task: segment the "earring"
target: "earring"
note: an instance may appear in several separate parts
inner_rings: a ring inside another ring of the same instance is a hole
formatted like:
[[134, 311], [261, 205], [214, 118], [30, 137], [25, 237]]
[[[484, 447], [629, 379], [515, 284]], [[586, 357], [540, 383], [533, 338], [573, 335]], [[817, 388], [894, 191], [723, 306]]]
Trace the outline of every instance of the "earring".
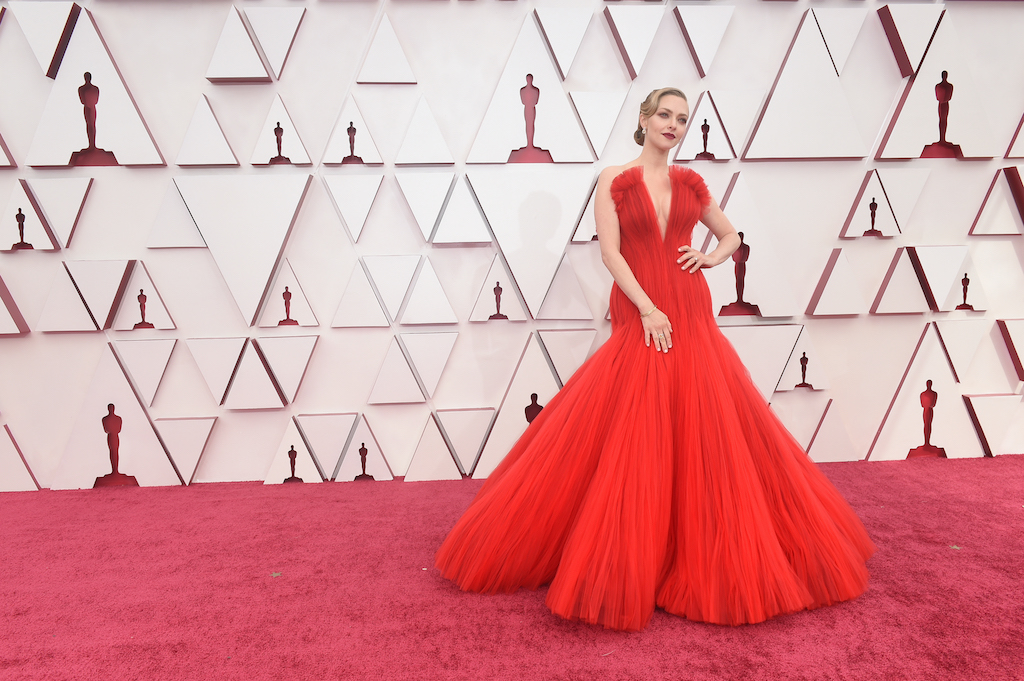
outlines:
[[644, 128], [641, 129], [641, 134], [644, 135], [646, 134], [646, 129]]

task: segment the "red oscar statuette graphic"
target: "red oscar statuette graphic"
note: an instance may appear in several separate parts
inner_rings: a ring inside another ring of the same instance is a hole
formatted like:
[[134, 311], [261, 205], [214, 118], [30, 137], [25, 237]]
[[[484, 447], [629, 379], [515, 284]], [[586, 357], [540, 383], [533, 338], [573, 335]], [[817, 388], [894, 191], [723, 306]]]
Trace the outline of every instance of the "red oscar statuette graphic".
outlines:
[[145, 316], [147, 297], [144, 293], [144, 289], [140, 289], [137, 298], [140, 308], [141, 321], [134, 325], [133, 329], [150, 329], [154, 328], [154, 325], [146, 320]]
[[924, 430], [924, 444], [909, 451], [907, 458], [928, 457], [947, 458], [944, 448], [934, 446], [930, 442], [934, 412], [937, 401], [937, 394], [932, 388], [932, 380], [928, 379], [926, 383], [926, 390], [921, 393], [920, 398], [923, 410]]
[[540, 89], [533, 85], [533, 74], [526, 74], [526, 85], [520, 90], [521, 98], [524, 108], [527, 145], [511, 152], [508, 161], [510, 163], [552, 163], [553, 160], [549, 151], [535, 146], [534, 141], [536, 110], [540, 95]]
[[946, 140], [946, 134], [950, 104], [953, 94], [953, 86], [948, 80], [948, 71], [942, 71], [941, 80], [935, 87], [935, 95], [938, 102], [938, 115], [939, 141], [925, 146], [920, 158], [964, 158], [959, 145], [953, 144]]
[[280, 122], [277, 122], [274, 131], [276, 141], [277, 155], [273, 157], [269, 160], [269, 164], [273, 165], [284, 164], [292, 164], [289, 158], [282, 155], [282, 144], [284, 129], [280, 126]]
[[707, 147], [708, 145], [708, 138], [710, 130], [710, 126], [705, 117], [703, 124], [701, 125], [701, 129], [703, 141], [703, 152], [696, 154], [695, 160], [715, 160], [714, 154], [708, 151]]
[[354, 126], [354, 122], [350, 121], [349, 125], [346, 131], [349, 139], [350, 154], [342, 159], [342, 164], [363, 164], [362, 158], [356, 155], [354, 149], [357, 130]]
[[721, 308], [718, 316], [730, 316], [753, 315], [760, 316], [759, 306], [743, 301], [745, 283], [746, 263], [750, 256], [750, 246], [743, 241], [745, 235], [741, 232], [737, 232], [742, 244], [733, 254], [732, 258], [735, 264], [735, 275], [737, 300]]
[[290, 462], [290, 467], [291, 475], [282, 482], [287, 483], [303, 483], [304, 481], [300, 478], [296, 476], [296, 468], [297, 452], [294, 447], [295, 446], [291, 444], [288, 454]]
[[496, 312], [488, 317], [489, 320], [506, 320], [508, 319], [507, 315], [502, 314], [500, 311], [501, 296], [503, 291], [502, 287], [500, 286], [500, 282], [496, 282], [495, 286], [493, 290], [495, 298]]
[[84, 108], [88, 146], [80, 151], [73, 152], [70, 158], [69, 165], [74, 166], [110, 166], [119, 165], [113, 153], [96, 146], [96, 130], [97, 108], [100, 93], [100, 89], [92, 83], [91, 73], [84, 72], [84, 84], [78, 88], [80, 100]]
[[543, 405], [538, 404], [538, 393], [531, 393], [531, 403], [525, 407], [525, 417], [528, 423], [532, 423], [535, 418], [540, 414], [543, 409]]
[[875, 197], [872, 197], [872, 201], [869, 205], [871, 227], [864, 232], [862, 236], [884, 237], [883, 233], [875, 227], [878, 205]]
[[112, 472], [96, 479], [93, 488], [120, 486], [138, 486], [137, 478], [118, 472], [119, 456], [119, 434], [122, 428], [122, 418], [115, 414], [115, 404], [107, 404], [108, 414], [101, 419], [103, 430], [107, 434], [106, 438]]
[[16, 216], [16, 220], [18, 227], [19, 237], [19, 241], [13, 244], [11, 248], [12, 251], [23, 250], [31, 250], [34, 248], [32, 244], [25, 242], [24, 233], [26, 217], [22, 211], [23, 210], [19, 207]]
[[366, 448], [365, 443], [361, 443], [361, 446], [358, 451], [359, 452], [362, 472], [353, 479], [356, 481], [374, 481], [373, 476], [366, 473], [366, 462], [368, 453], [368, 449]]
[[278, 322], [278, 326], [286, 325], [287, 326], [300, 324], [297, 320], [292, 319], [290, 316], [291, 302], [293, 294], [289, 291], [289, 287], [285, 286], [282, 296], [284, 301], [285, 314], [285, 318]]
[[801, 383], [796, 384], [795, 388], [804, 388], [813, 390], [813, 386], [807, 382], [807, 368], [809, 361], [806, 355], [806, 352], [803, 352], [801, 357], [799, 360], [801, 367]]
[[962, 304], [957, 305], [956, 310], [974, 310], [973, 305], [967, 303], [968, 291], [970, 280], [966, 271], [961, 281], [962, 287], [963, 300]]

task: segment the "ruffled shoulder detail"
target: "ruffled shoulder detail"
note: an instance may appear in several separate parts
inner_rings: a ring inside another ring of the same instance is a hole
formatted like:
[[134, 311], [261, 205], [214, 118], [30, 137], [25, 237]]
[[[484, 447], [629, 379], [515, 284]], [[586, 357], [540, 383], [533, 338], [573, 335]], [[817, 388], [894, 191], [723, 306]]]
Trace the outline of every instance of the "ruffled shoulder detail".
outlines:
[[623, 171], [614, 178], [610, 186], [610, 194], [616, 206], [622, 206], [625, 193], [642, 181], [642, 167], [638, 165], [629, 168]]
[[701, 207], [705, 207], [710, 204], [711, 196], [702, 177], [697, 173], [691, 169], [686, 167], [673, 165], [671, 167], [673, 171], [672, 175], [676, 180], [676, 186], [688, 188], [694, 195]]

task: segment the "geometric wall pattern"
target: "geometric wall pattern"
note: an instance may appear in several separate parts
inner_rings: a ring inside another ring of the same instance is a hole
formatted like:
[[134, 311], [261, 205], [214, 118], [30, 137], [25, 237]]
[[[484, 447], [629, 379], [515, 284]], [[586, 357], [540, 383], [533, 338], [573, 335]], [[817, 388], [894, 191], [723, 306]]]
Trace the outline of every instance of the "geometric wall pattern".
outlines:
[[[689, 94], [692, 123], [672, 159], [699, 172], [749, 247], [743, 296], [758, 314], [718, 317], [766, 400], [815, 461], [902, 459], [924, 442], [922, 401], [934, 403], [932, 441], [952, 458], [1024, 452], [1024, 191], [1018, 159], [1024, 158], [1024, 63], [1015, 47], [1024, 28], [1022, 3], [889, 4], [872, 0], [847, 8], [739, 0], [729, 6], [587, 1], [564, 7], [532, 0], [509, 3], [295, 2], [272, 7], [225, 0], [163, 8], [119, 0], [102, 3], [8, 1], [0, 11], [0, 490], [88, 487], [110, 471], [108, 404], [120, 418], [120, 471], [147, 486], [226, 480], [296, 482], [487, 477], [526, 426], [525, 407], [546, 402], [608, 335], [609, 277], [594, 239], [593, 188], [601, 168], [634, 159], [637, 104], [654, 88], [674, 84]], [[705, 271], [716, 314], [737, 299], [735, 262]], [[698, 226], [694, 246], [712, 249], [714, 238]]]

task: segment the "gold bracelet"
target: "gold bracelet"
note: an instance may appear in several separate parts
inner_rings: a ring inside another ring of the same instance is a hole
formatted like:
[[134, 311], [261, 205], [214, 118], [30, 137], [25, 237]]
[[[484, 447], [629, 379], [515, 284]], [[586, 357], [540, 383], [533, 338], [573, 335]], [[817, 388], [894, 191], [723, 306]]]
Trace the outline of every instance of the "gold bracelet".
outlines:
[[646, 313], [643, 313], [640, 315], [642, 319], [649, 316], [658, 309], [655, 305], [651, 310]]

